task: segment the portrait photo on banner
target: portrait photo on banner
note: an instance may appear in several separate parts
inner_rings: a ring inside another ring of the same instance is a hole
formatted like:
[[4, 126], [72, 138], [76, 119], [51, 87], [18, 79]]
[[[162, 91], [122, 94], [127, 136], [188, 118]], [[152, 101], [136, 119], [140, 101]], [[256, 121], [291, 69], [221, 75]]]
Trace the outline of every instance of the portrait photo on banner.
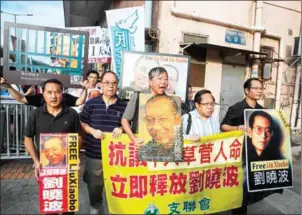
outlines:
[[56, 167], [54, 168], [61, 167], [67, 167], [67, 160], [68, 138], [68, 134], [56, 134], [46, 133], [40, 135], [40, 162], [43, 168], [44, 167]]
[[144, 140], [144, 144], [139, 148], [139, 159], [145, 161], [157, 161], [162, 162], [183, 161], [183, 137], [181, 129], [181, 110], [180, 105], [181, 101], [179, 97], [164, 95], [157, 95], [153, 96], [150, 94], [146, 94], [140, 93], [139, 100], [139, 127], [138, 134], [140, 138]]
[[151, 69], [157, 67], [163, 67], [167, 71], [169, 79], [169, 84], [167, 89], [166, 94], [170, 95], [179, 96], [183, 102], [186, 100], [187, 93], [188, 79], [188, 73], [190, 69], [190, 56], [155, 53], [140, 52], [128, 51], [122, 51], [122, 58], [121, 85], [119, 94], [121, 98], [129, 99], [134, 91], [140, 91], [145, 90], [149, 88], [149, 78], [148, 74]]
[[290, 128], [284, 117], [283, 113], [278, 110], [269, 109], [265, 110], [252, 109], [250, 110], [245, 110], [244, 116], [245, 118], [245, 125], [247, 128], [247, 132], [245, 136], [245, 142], [246, 150], [245, 157], [247, 172], [247, 187], [249, 192], [253, 192], [263, 190], [271, 190], [289, 187], [292, 187], [292, 164], [290, 132]]
[[40, 214], [61, 214], [65, 212], [76, 212], [79, 208], [78, 176], [79, 164], [78, 133], [40, 133], [40, 157], [41, 169], [39, 173], [39, 192]]
[[48, 79], [57, 79], [61, 81], [65, 87], [80, 87], [87, 70], [88, 42], [89, 32], [32, 25], [5, 22], [4, 27], [3, 69], [3, 76], [7, 79], [9, 83], [18, 84], [35, 85], [39, 85]]

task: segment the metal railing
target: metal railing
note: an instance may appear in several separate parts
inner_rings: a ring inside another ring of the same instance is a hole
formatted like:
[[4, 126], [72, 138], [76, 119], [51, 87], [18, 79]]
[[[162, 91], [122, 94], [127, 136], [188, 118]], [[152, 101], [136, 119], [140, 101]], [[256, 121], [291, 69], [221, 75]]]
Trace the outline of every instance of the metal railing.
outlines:
[[1, 100], [0, 109], [0, 145], [1, 159], [17, 159], [30, 158], [28, 154], [25, 149], [24, 142], [24, 131], [29, 114], [34, 108], [34, 107], [27, 105], [22, 104], [17, 102], [13, 100]]

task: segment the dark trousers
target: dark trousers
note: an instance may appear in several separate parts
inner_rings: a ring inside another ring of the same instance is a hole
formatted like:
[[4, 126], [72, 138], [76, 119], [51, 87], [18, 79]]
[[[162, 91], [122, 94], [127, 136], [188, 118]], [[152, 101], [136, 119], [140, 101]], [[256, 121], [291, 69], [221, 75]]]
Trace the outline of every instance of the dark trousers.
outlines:
[[100, 210], [101, 215], [102, 214], [109, 214], [108, 209], [105, 192], [104, 185], [103, 171], [102, 164], [102, 160], [98, 159], [93, 159], [86, 156], [85, 159], [85, 169], [83, 178], [87, 185], [90, 203], [90, 206], [96, 209]]
[[247, 206], [242, 206], [242, 207], [234, 209], [232, 209], [232, 214], [247, 214]]

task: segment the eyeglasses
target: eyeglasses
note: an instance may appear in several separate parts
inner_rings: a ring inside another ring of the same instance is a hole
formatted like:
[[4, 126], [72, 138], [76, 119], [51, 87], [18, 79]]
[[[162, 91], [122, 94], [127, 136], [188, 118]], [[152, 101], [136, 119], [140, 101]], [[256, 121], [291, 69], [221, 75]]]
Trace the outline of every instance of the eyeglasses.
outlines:
[[117, 86], [117, 82], [101, 82], [106, 86]]
[[209, 103], [199, 103], [202, 105], [208, 107], [213, 107], [215, 104], [215, 102], [211, 102]]
[[253, 89], [257, 91], [259, 90], [262, 91], [265, 89], [262, 87], [250, 87], [250, 89]]
[[156, 121], [163, 126], [164, 125], [168, 123], [169, 119], [165, 117], [157, 117], [159, 118], [155, 117], [146, 117], [145, 119], [147, 124], [150, 125], [154, 126], [152, 125], [154, 125]]
[[264, 133], [262, 132], [265, 132], [265, 136], [271, 136], [273, 135], [273, 131], [270, 127], [266, 128], [259, 126], [253, 127], [254, 131], [255, 129], [256, 134], [260, 135]]

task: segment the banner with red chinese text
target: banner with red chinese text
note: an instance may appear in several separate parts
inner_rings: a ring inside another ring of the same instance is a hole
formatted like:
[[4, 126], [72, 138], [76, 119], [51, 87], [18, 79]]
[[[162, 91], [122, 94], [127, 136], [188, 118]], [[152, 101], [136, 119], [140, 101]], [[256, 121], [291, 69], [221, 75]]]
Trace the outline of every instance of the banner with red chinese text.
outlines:
[[40, 214], [50, 214], [68, 212], [74, 212], [78, 211], [78, 162], [79, 158], [78, 143], [78, 134], [74, 133], [65, 134], [53, 133], [45, 133], [40, 135], [40, 162], [42, 166], [39, 179], [39, 188], [40, 210]]
[[268, 190], [274, 190], [282, 188], [288, 188], [293, 186], [292, 176], [293, 177], [290, 135], [290, 128], [283, 115], [279, 110], [269, 109], [264, 110], [250, 109], [245, 111], [245, 124], [248, 130], [245, 141], [247, 151], [245, 157], [246, 158], [247, 180], [247, 188], [249, 192], [254, 192]]
[[[111, 61], [110, 41], [109, 39], [108, 32], [107, 28], [102, 28], [99, 26], [91, 26], [87, 27], [77, 27], [67, 28], [70, 29], [82, 31], [86, 31], [89, 32], [89, 35], [88, 60], [87, 64], [92, 63], [110, 63]], [[79, 40], [80, 39], [75, 37], [76, 42], [77, 44]]]
[[151, 162], [139, 161], [138, 156], [138, 150], [130, 140], [127, 135], [123, 134], [119, 139], [113, 139], [110, 133], [106, 133], [106, 137], [102, 144], [104, 179], [109, 212], [113, 214], [205, 214], [214, 213], [240, 207], [242, 205], [243, 189], [242, 149], [244, 136], [243, 132], [238, 131], [230, 132], [202, 138], [199, 143], [193, 143], [185, 140], [184, 149], [184, 162]]

